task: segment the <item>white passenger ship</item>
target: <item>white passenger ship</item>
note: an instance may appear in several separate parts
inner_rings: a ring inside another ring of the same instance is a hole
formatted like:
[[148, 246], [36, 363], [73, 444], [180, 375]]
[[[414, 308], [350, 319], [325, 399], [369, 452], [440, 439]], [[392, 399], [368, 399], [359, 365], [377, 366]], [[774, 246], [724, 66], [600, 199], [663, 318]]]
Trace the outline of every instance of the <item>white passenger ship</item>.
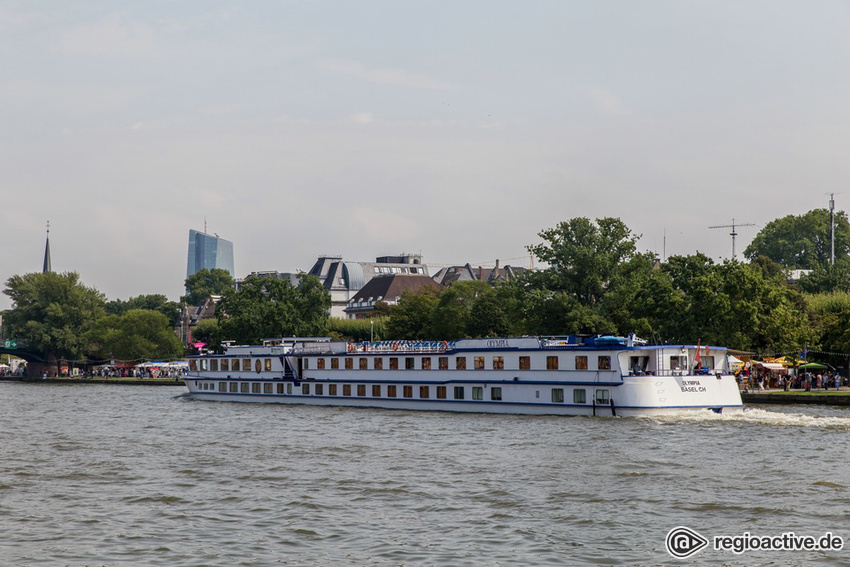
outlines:
[[735, 411], [743, 407], [735, 377], [730, 373], [725, 347], [650, 345], [634, 337], [580, 337], [463, 339], [455, 342], [408, 342], [350, 343], [323, 338], [289, 338], [266, 340], [259, 346], [227, 346], [225, 354], [191, 356], [185, 382], [193, 398], [203, 400], [260, 402], [495, 413], [624, 416], [663, 414], [694, 410]]

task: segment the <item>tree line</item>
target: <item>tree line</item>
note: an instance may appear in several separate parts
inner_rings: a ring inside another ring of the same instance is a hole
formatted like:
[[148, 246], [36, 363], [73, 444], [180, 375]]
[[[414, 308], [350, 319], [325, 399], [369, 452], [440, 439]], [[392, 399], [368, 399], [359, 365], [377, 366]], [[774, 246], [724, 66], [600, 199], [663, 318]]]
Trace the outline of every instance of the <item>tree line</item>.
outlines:
[[[386, 309], [386, 338], [409, 338], [431, 340], [466, 337], [587, 333], [624, 335], [630, 332], [661, 342], [714, 344], [762, 354], [816, 354], [844, 366], [850, 345], [850, 224], [843, 212], [836, 215], [834, 237], [835, 261], [831, 262], [829, 212], [821, 208], [798, 216], [790, 215], [767, 224], [745, 251], [748, 262], [729, 260], [717, 263], [702, 253], [673, 256], [662, 262], [654, 253], [637, 251], [638, 237], [618, 218], [572, 218], [538, 234], [542, 242], [527, 249], [548, 268], [527, 273], [493, 287], [474, 281], [456, 283], [444, 290], [404, 295], [396, 305]], [[791, 269], [810, 270], [797, 281], [788, 281]]]
[[[526, 247], [547, 268], [523, 273], [493, 286], [481, 281], [459, 281], [443, 289], [404, 294], [396, 305], [378, 304], [373, 321], [329, 320], [330, 295], [317, 278], [303, 274], [296, 285], [272, 278], [248, 277], [238, 290], [225, 270], [203, 270], [185, 280], [187, 294], [177, 302], [158, 294], [109, 301], [101, 292], [82, 283], [77, 273], [35, 273], [9, 277], [4, 293], [12, 299], [13, 307], [4, 313], [4, 337], [18, 339], [47, 358], [96, 361], [182, 358], [186, 351], [174, 332], [184, 305], [199, 305], [212, 296], [218, 296], [215, 319], [200, 322], [193, 332], [194, 339], [216, 350], [224, 340], [253, 345], [265, 337], [326, 335], [353, 340], [451, 340], [468, 337], [574, 334], [635, 334], [661, 342], [714, 344], [761, 353], [816, 351], [839, 354], [850, 352], [850, 226], [844, 213], [837, 214], [833, 263], [828, 212], [822, 209], [778, 219], [765, 226], [745, 251], [747, 262], [729, 260], [717, 263], [700, 252], [660, 260], [654, 253], [637, 250], [638, 237], [618, 218], [572, 218], [539, 233], [540, 243]], [[788, 282], [788, 269], [811, 270], [797, 282]]]

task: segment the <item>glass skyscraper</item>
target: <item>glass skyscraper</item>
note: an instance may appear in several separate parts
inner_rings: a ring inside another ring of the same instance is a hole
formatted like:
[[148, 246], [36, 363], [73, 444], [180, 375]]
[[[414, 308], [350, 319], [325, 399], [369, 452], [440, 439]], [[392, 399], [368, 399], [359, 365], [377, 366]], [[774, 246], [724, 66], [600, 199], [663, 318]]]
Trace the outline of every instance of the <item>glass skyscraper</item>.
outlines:
[[232, 242], [221, 238], [216, 235], [211, 235], [190, 229], [189, 234], [187, 273], [187, 278], [204, 268], [209, 269], [217, 268], [226, 270], [235, 278], [233, 248]]

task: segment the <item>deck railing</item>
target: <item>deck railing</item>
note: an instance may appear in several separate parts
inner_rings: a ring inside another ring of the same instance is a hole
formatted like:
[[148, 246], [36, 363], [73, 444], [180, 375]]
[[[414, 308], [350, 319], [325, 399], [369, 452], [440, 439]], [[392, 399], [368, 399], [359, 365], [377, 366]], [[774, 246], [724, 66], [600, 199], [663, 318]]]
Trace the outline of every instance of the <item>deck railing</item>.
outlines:
[[382, 341], [378, 342], [347, 343], [347, 353], [369, 354], [367, 353], [405, 353], [409, 354], [422, 353], [441, 353], [455, 349], [455, 343], [452, 341]]

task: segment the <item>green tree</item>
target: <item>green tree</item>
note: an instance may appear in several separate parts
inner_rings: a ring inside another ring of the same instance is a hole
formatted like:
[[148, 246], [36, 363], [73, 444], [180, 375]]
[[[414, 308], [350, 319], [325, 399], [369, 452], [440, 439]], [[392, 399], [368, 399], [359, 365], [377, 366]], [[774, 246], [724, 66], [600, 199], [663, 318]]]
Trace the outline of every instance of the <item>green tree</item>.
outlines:
[[228, 290], [232, 290], [234, 283], [233, 279], [228, 271], [218, 268], [208, 269], [204, 268], [185, 279], [185, 288], [187, 293], [181, 300], [185, 303], [191, 305], [199, 305], [205, 301], [208, 297], [215, 295], [222, 295]]
[[132, 309], [121, 315], [108, 315], [97, 320], [85, 336], [90, 354], [96, 358], [102, 359], [113, 358], [124, 361], [132, 361], [156, 359], [173, 359], [183, 356], [183, 347], [170, 325], [166, 316], [158, 311], [143, 309]]
[[[813, 320], [818, 334], [816, 342], [820, 349], [829, 353], [850, 353], [850, 293], [842, 291], [806, 295], [806, 302], [813, 315]], [[847, 355], [839, 357], [833, 355], [828, 358], [835, 366], [844, 366], [847, 362]]]
[[569, 294], [583, 304], [592, 305], [599, 303], [617, 277], [622, 265], [636, 255], [636, 244], [638, 237], [618, 218], [601, 218], [593, 222], [582, 216], [561, 223], [554, 228], [542, 231], [539, 235], [545, 243], [526, 247], [533, 255], [549, 265], [548, 269], [532, 275], [532, 280], [540, 287]]
[[294, 287], [288, 282], [271, 278], [250, 277], [245, 280], [240, 291], [228, 289], [218, 304], [216, 314], [223, 338], [245, 344], [257, 344], [264, 338], [299, 335], [304, 336], [324, 335], [331, 302], [329, 294], [315, 277], [304, 275], [298, 286]]
[[64, 358], [74, 360], [82, 357], [85, 345], [84, 335], [94, 322], [105, 314], [105, 295], [95, 289], [82, 284], [77, 273], [72, 272], [62, 273], [46, 272], [13, 276], [7, 280], [4, 292], [13, 302], [12, 308], [4, 313], [5, 336], [25, 341], [29, 348], [42, 353], [47, 360]]
[[482, 293], [476, 297], [472, 304], [467, 325], [467, 335], [473, 337], [503, 337], [509, 334], [510, 329], [505, 309], [495, 290]]
[[181, 309], [181, 304], [174, 301], [169, 301], [165, 295], [161, 294], [148, 294], [131, 297], [125, 302], [119, 299], [108, 301], [106, 305], [107, 313], [115, 315], [122, 315], [132, 309], [140, 309], [155, 310], [164, 314], [167, 318], [171, 327], [177, 326], [179, 322]]
[[389, 307], [385, 326], [386, 332], [385, 339], [406, 340], [436, 340], [432, 333], [431, 324], [434, 312], [439, 300], [439, 289], [424, 287], [417, 291], [405, 290], [396, 304]]
[[[759, 256], [765, 256], [787, 268], [796, 269], [813, 269], [819, 265], [826, 265], [830, 258], [830, 231], [829, 212], [825, 209], [816, 209], [801, 215], [789, 215], [769, 222], [756, 236], [744, 252], [745, 257], [752, 260]], [[850, 251], [850, 223], [845, 212], [841, 211], [835, 215], [835, 258], [846, 257]]]
[[545, 243], [527, 247], [535, 256], [548, 265], [548, 269], [525, 275], [518, 284], [526, 287], [527, 294], [519, 299], [522, 307], [514, 312], [521, 312], [526, 332], [545, 334], [588, 333], [608, 333], [617, 332], [619, 325], [633, 327], [629, 304], [638, 287], [635, 282], [641, 277], [645, 278], [652, 265], [652, 255], [637, 254], [636, 243], [638, 238], [621, 220], [614, 218], [603, 218], [591, 221], [583, 216], [559, 223], [555, 228], [538, 233]]
[[832, 292], [845, 292], [850, 291], [850, 257], [842, 257], [837, 259], [833, 265], [828, 263], [824, 264], [819, 264], [808, 274], [801, 277], [798, 283], [801, 290], [807, 293], [816, 294]]
[[192, 329], [191, 332], [192, 341], [205, 343], [208, 349], [215, 352], [223, 353], [221, 330], [218, 320], [214, 318], [200, 320]]
[[796, 348], [812, 338], [810, 320], [802, 295], [788, 286], [780, 273], [765, 278], [764, 266], [728, 261], [718, 265], [705, 255], [699, 253], [689, 256], [672, 256], [661, 268], [661, 273], [653, 274], [650, 285], [641, 292], [637, 304], [642, 315], [652, 322], [655, 331], [669, 343], [701, 341], [705, 344], [714, 344], [764, 352]]
[[468, 329], [473, 306], [478, 298], [484, 294], [493, 293], [491, 286], [485, 281], [461, 281], [453, 284], [440, 293], [438, 301], [431, 318], [431, 335], [436, 340], [451, 340], [464, 338], [469, 336]]

